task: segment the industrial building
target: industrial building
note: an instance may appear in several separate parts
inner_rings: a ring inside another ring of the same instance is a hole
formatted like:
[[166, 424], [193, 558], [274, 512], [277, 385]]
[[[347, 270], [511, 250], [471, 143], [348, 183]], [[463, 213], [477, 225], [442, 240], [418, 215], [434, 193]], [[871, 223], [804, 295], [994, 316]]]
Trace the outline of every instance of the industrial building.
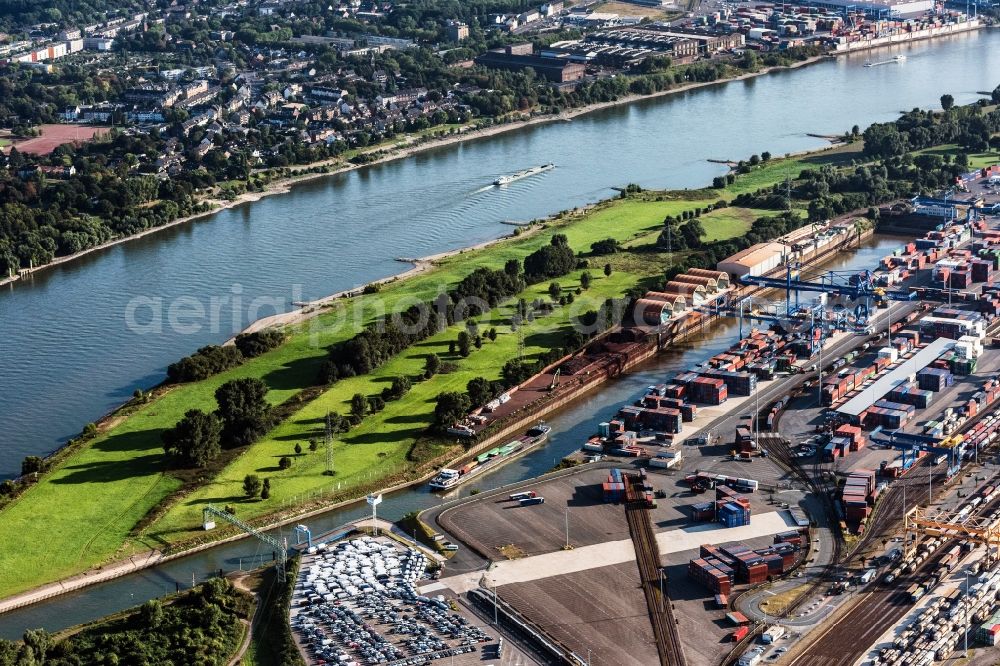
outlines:
[[718, 271], [723, 272], [733, 277], [738, 277], [748, 275], [762, 275], [785, 263], [792, 250], [787, 245], [773, 242], [767, 242], [754, 245], [740, 252], [725, 259], [717, 264]]
[[857, 423], [863, 413], [898, 385], [907, 381], [910, 376], [914, 376], [946, 351], [955, 346], [955, 341], [945, 338], [939, 338], [929, 343], [910, 358], [906, 359], [889, 372], [877, 379], [871, 386], [866, 388], [853, 398], [837, 409], [839, 413], [844, 415], [853, 423]]
[[885, 18], [893, 16], [913, 15], [923, 13], [934, 9], [934, 0], [886, 0], [855, 2], [851, 0], [816, 0], [809, 2], [806, 6], [832, 10], [844, 13], [850, 11], [860, 11], [873, 18]]
[[531, 54], [531, 44], [507, 46], [503, 49], [489, 51], [475, 58], [475, 63], [485, 67], [510, 71], [519, 71], [526, 68], [534, 70], [536, 74], [550, 81], [557, 83], [565, 83], [579, 80], [583, 78], [586, 70], [585, 65], [571, 62], [567, 59], [555, 58]]

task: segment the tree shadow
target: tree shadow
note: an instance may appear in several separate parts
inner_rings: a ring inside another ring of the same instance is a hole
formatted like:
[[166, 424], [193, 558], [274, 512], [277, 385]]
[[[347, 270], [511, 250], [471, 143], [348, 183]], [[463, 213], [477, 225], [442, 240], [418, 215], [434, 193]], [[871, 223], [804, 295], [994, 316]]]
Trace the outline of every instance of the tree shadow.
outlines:
[[63, 468], [63, 473], [54, 475], [51, 480], [54, 484], [91, 484], [112, 483], [156, 474], [166, 470], [166, 457], [164, 453], [134, 457], [126, 461], [98, 461], [67, 466]]
[[425, 430], [421, 429], [407, 429], [407, 430], [388, 432], [374, 432], [357, 435], [346, 440], [348, 444], [354, 445], [397, 443], [401, 440], [418, 437]]
[[92, 448], [99, 451], [112, 452], [145, 451], [162, 450], [162, 442], [161, 435], [166, 429], [159, 428], [146, 430], [126, 432], [114, 434], [94, 444]]
[[261, 377], [272, 390], [289, 390], [305, 388], [316, 384], [319, 369], [325, 357], [303, 357], [289, 362]]
[[411, 414], [407, 415], [402, 415], [390, 417], [385, 419], [385, 423], [422, 423], [427, 421], [427, 417], [425, 415], [417, 414]]

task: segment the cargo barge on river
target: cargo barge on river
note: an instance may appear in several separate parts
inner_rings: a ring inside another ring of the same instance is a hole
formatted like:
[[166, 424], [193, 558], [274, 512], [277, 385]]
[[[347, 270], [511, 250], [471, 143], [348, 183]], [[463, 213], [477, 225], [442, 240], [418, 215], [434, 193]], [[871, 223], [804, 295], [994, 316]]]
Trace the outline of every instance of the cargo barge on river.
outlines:
[[523, 454], [545, 442], [552, 428], [544, 423], [540, 423], [534, 427], [528, 430], [526, 434], [502, 446], [496, 447], [477, 456], [459, 468], [443, 468], [429, 483], [430, 488], [435, 491], [446, 491], [451, 490], [485, 472], [499, 467], [516, 457]]

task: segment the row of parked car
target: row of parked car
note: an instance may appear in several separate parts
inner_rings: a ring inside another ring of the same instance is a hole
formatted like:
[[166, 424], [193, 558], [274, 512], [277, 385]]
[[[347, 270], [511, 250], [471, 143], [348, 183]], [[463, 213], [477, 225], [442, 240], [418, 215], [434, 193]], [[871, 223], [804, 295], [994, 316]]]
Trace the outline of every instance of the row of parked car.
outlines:
[[479, 643], [492, 643], [492, 638], [452, 609], [442, 596], [432, 598], [418, 594], [416, 582], [427, 577], [427, 560], [417, 549], [405, 548], [393, 542], [362, 537], [314, 551], [304, 565], [297, 586], [297, 600], [290, 623], [315, 664], [345, 666], [414, 666], [477, 651]]

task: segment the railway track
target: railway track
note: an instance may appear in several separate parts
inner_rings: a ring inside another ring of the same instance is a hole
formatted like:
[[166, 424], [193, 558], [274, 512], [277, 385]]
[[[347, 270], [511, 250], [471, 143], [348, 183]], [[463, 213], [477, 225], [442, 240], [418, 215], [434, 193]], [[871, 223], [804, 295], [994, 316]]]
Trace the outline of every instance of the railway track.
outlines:
[[[779, 435], [766, 438], [769, 455], [781, 466], [806, 485], [823, 503], [827, 513], [831, 518], [831, 524], [834, 534], [832, 556], [822, 575], [815, 576], [791, 602], [784, 609], [781, 616], [786, 617], [793, 613], [801, 604], [813, 596], [818, 589], [829, 581], [840, 560], [843, 541], [839, 532], [839, 525], [835, 519], [836, 513], [833, 506], [830, 491], [826, 482], [816, 479], [803, 468], [792, 453], [787, 440]], [[776, 432], [780, 423], [781, 411], [773, 424]]]
[[670, 600], [667, 594], [660, 563], [660, 557], [648, 510], [643, 495], [643, 479], [637, 475], [628, 474], [626, 478], [626, 500], [625, 505], [626, 517], [636, 553], [641, 583], [646, 600], [661, 666], [685, 666], [686, 662]]
[[[867, 652], [880, 636], [890, 629], [914, 606], [906, 590], [909, 585], [924, 579], [928, 573], [936, 568], [950, 546], [957, 543], [957, 539], [949, 539], [936, 549], [935, 553], [908, 575], [894, 582], [892, 587], [885, 587], [881, 585], [865, 595], [857, 604], [828, 628], [818, 639], [811, 642], [807, 652], [790, 662], [789, 666], [851, 666]], [[975, 511], [976, 516], [988, 515], [1000, 507], [1000, 498]]]

